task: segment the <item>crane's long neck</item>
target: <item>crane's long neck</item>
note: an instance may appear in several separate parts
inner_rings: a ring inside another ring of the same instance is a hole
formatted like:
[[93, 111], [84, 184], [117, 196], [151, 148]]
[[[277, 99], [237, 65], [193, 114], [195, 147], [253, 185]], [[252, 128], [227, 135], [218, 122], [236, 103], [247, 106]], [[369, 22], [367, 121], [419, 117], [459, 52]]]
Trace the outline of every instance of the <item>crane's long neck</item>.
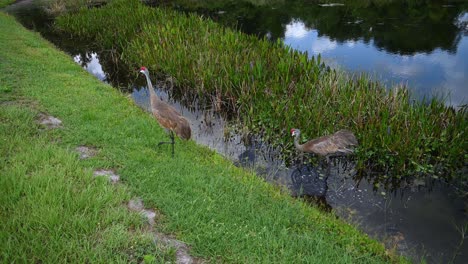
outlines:
[[147, 81], [148, 89], [150, 93], [150, 101], [152, 106], [158, 102], [159, 98], [156, 94], [153, 87], [152, 83], [148, 74], [145, 74], [146, 79]]
[[301, 151], [304, 151], [304, 145], [301, 145], [299, 142], [300, 135], [298, 134], [299, 135], [295, 135], [294, 140], [294, 144], [296, 148], [297, 149]]

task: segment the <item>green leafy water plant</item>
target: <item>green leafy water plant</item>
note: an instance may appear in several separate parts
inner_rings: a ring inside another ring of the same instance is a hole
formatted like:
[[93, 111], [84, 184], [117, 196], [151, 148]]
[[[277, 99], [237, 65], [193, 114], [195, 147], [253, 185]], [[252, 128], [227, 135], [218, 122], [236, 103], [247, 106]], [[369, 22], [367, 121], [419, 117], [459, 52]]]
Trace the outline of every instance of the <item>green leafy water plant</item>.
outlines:
[[172, 10], [146, 7], [137, 1], [115, 1], [100, 9], [83, 10], [78, 13], [57, 18], [57, 26], [77, 37], [84, 37], [98, 41], [103, 47], [118, 49], [122, 59], [132, 65], [148, 65], [153, 71], [172, 76], [178, 89], [187, 94], [197, 94], [210, 98], [214, 98], [238, 113], [243, 123], [253, 131], [261, 134], [271, 142], [292, 151], [289, 129], [293, 127], [302, 128], [304, 138], [312, 138], [331, 133], [342, 128], [350, 129], [356, 134], [360, 143], [357, 153], [359, 168], [371, 168], [400, 181], [411, 175], [432, 175], [439, 177], [451, 178], [466, 160], [466, 144], [467, 114], [464, 107], [458, 110], [445, 106], [441, 98], [433, 98], [414, 102], [405, 86], [389, 89], [365, 75], [351, 76], [343, 72], [329, 69], [322, 62], [320, 56], [309, 59], [306, 53], [295, 51], [278, 41], [273, 43], [265, 39], [259, 39], [219, 25], [210, 20], [194, 14], [183, 14]]

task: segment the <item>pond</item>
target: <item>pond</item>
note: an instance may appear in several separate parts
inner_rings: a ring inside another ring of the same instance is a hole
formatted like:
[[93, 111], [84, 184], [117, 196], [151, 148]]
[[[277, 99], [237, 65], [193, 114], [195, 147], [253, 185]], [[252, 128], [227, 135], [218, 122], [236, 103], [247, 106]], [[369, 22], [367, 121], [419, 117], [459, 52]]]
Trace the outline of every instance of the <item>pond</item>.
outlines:
[[309, 1], [273, 1], [277, 4], [267, 5], [259, 5], [252, 1], [226, 1], [229, 5], [212, 7], [206, 6], [189, 9], [208, 13], [223, 24], [232, 24], [233, 17], [237, 17], [236, 22], [244, 32], [274, 39], [280, 38], [287, 44], [296, 49], [307, 52], [312, 56], [321, 54], [329, 65], [355, 72], [366, 72], [390, 85], [396, 83], [406, 83], [413, 91], [416, 98], [435, 95], [447, 96], [447, 104], [458, 105], [466, 103], [468, 91], [468, 59], [468, 4], [461, 1], [426, 1], [382, 1], [380, 5], [370, 1], [349, 1], [342, 5], [319, 5]]
[[321, 55], [328, 65], [357, 73], [364, 72], [390, 85], [405, 83], [413, 92], [414, 97], [420, 99], [424, 97], [439, 96], [446, 97], [447, 104], [457, 106], [466, 103], [468, 91], [468, 26], [468, 5], [466, 1], [346, 1], [341, 4], [318, 4], [314, 1], [297, 0], [293, 1], [251, 1], [169, 1], [177, 8], [206, 15], [226, 26], [235, 27], [248, 34], [253, 34], [273, 40], [280, 39], [295, 49], [308, 52], [310, 56]]
[[[185, 11], [192, 10], [209, 16], [221, 23], [230, 26], [236, 25], [244, 32], [275, 40], [280, 39], [295, 48], [306, 51], [312, 56], [320, 53], [329, 65], [352, 71], [366, 71], [389, 83], [406, 82], [411, 86], [416, 96], [428, 96], [436, 92], [452, 92], [447, 104], [461, 104], [465, 99], [468, 68], [467, 7], [460, 4], [442, 5], [404, 6], [400, 0], [378, 6], [317, 5], [308, 1], [277, 1], [173, 1], [166, 4]], [[390, 191], [382, 187], [377, 188], [367, 179], [355, 180], [355, 171], [352, 162], [334, 160], [327, 174], [323, 165], [295, 165], [287, 167], [279, 157], [281, 150], [273, 148], [256, 136], [246, 135], [224, 114], [214, 111], [211, 105], [199, 103], [196, 98], [185, 98], [160, 83], [157, 87], [157, 93], [181, 112], [190, 121], [195, 141], [217, 151], [239, 165], [256, 172], [267, 180], [291, 190], [292, 195], [310, 197], [313, 202], [317, 202], [326, 210], [331, 210], [340, 217], [358, 226], [363, 231], [385, 243], [388, 248], [393, 249], [416, 260], [423, 257], [430, 263], [464, 263], [468, 257], [468, 243], [463, 243], [463, 235], [468, 227], [467, 202], [457, 195], [456, 188], [450, 184], [431, 180], [422, 180], [410, 185], [401, 186], [397, 191]], [[129, 88], [135, 103], [145, 109], [149, 108], [148, 95], [143, 78], [135, 79], [136, 74], [128, 72], [128, 68], [120, 64], [110, 52], [92, 49], [88, 43], [72, 42], [50, 30], [50, 20], [28, 0], [6, 9], [15, 14], [22, 23], [28, 27], [39, 31], [60, 48], [69, 53], [74, 60], [99, 79], [120, 88]]]

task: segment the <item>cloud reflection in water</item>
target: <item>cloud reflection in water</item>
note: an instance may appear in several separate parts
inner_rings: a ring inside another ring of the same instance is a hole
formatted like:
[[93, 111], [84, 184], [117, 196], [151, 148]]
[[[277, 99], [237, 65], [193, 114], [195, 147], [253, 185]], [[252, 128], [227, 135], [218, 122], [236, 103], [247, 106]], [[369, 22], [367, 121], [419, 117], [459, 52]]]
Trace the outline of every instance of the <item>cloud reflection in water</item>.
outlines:
[[[468, 58], [468, 54], [464, 54], [468, 49], [468, 38], [462, 38], [458, 46], [458, 52], [452, 53], [438, 49], [428, 53], [417, 53], [410, 55], [393, 54], [377, 48], [372, 40], [367, 43], [361, 40], [350, 40], [343, 42], [336, 41], [325, 35], [319, 36], [319, 32], [315, 29], [306, 27], [303, 22], [296, 20], [286, 26], [284, 43], [295, 49], [308, 52], [311, 57], [320, 54], [327, 64], [333, 67], [339, 67], [352, 72], [366, 72], [383, 81], [389, 86], [393, 84], [408, 84], [415, 98], [429, 97], [435, 95], [448, 95], [447, 104], [456, 106], [466, 103], [468, 91], [468, 61], [462, 58]], [[459, 22], [468, 19], [468, 14], [459, 17]]]
[[90, 73], [97, 77], [98, 79], [102, 81], [106, 81], [107, 77], [103, 70], [98, 57], [96, 53], [92, 52], [93, 53], [86, 53], [86, 58], [83, 58], [81, 54], [75, 55], [74, 57], [74, 61], [79, 64], [83, 67]]

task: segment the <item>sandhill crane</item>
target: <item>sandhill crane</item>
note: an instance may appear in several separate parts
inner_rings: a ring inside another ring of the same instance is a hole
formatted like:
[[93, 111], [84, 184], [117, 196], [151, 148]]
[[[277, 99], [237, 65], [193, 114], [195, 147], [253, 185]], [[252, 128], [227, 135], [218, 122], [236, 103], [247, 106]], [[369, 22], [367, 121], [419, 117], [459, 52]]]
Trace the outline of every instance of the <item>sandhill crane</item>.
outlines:
[[158, 123], [169, 131], [171, 142], [159, 142], [158, 146], [164, 144], [172, 144], [172, 156], [174, 156], [174, 132], [181, 138], [187, 140], [191, 138], [191, 129], [188, 121], [174, 108], [165, 102], [160, 99], [156, 94], [153, 87], [149, 75], [149, 70], [145, 67], [140, 67], [140, 73], [144, 74], [146, 78], [148, 87], [150, 94], [150, 98], [151, 112], [158, 122]]
[[320, 137], [316, 139], [311, 140], [303, 144], [299, 144], [300, 134], [301, 133], [299, 129], [291, 129], [291, 135], [295, 137], [294, 142], [296, 149], [302, 152], [314, 153], [320, 156], [324, 156], [346, 154], [350, 154], [354, 152], [352, 147], [359, 145], [355, 136], [351, 131], [343, 129], [338, 131], [334, 134]]
[[313, 153], [326, 158], [326, 161], [328, 165], [327, 174], [329, 174], [330, 169], [329, 158], [333, 156], [337, 156], [351, 154], [354, 152], [353, 147], [357, 146], [358, 142], [355, 136], [351, 131], [343, 129], [338, 131], [334, 134], [320, 137], [309, 141], [303, 144], [299, 143], [301, 133], [299, 129], [291, 129], [291, 135], [295, 137], [294, 142], [296, 149], [302, 152]]

